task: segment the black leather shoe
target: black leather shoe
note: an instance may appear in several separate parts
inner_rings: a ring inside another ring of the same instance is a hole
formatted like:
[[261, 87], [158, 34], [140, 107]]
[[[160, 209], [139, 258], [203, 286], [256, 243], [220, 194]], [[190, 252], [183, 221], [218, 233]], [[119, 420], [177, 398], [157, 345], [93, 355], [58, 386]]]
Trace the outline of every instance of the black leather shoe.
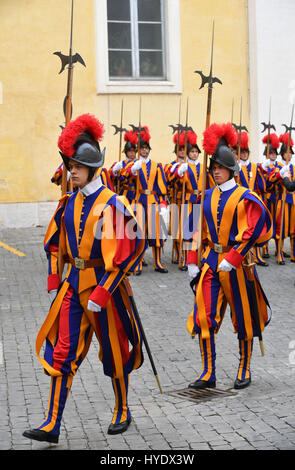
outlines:
[[291, 257], [290, 262], [291, 262], [295, 263], [295, 259], [292, 259]]
[[165, 268], [155, 268], [155, 271], [162, 273], [168, 273], [168, 270]]
[[135, 274], [137, 276], [141, 275], [142, 273], [142, 271], [138, 270], [140, 271], [136, 271]]
[[111, 435], [118, 434], [125, 432], [128, 428], [131, 421], [131, 418], [129, 418], [129, 419], [123, 422], [116, 424], [111, 423], [109, 426], [107, 433]]
[[260, 261], [260, 262], [255, 263], [260, 266], [266, 266], [264, 267], [269, 266], [269, 264], [265, 262]]
[[142, 262], [142, 266], [147, 267], [148, 265], [148, 263], [147, 262], [143, 260]]
[[216, 386], [216, 382], [214, 381], [208, 382], [210, 381], [200, 380], [196, 380], [196, 381], [188, 385], [190, 386], [187, 387], [198, 390], [206, 388], [215, 388]]
[[186, 266], [181, 266], [180, 265], [179, 270], [183, 271], [187, 271], [188, 269], [189, 268], [185, 265]]
[[54, 435], [48, 432], [40, 430], [34, 429], [30, 430], [28, 430], [24, 431], [23, 436], [31, 439], [39, 441], [43, 441], [51, 443], [58, 443], [59, 437], [58, 435]]
[[237, 379], [235, 380], [234, 384], [234, 388], [237, 389], [241, 389], [245, 388], [249, 386], [251, 382], [251, 378], [248, 378], [243, 380]]
[[267, 252], [266, 254], [262, 255], [263, 258], [270, 258], [270, 256]]
[[285, 261], [281, 261], [277, 263], [280, 265], [285, 265]]

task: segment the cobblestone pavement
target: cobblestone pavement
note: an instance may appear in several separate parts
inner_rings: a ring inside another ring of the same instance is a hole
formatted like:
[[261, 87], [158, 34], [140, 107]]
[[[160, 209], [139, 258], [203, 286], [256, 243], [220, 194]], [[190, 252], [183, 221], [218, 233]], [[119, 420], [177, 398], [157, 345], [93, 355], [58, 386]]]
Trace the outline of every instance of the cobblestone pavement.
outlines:
[[238, 341], [233, 333], [228, 310], [217, 339], [217, 388], [236, 393], [205, 401], [193, 402], [185, 398], [170, 396], [170, 392], [183, 389], [195, 378], [201, 366], [197, 339], [192, 340], [186, 330], [186, 321], [193, 304], [193, 297], [189, 286], [187, 273], [179, 271], [176, 265], [171, 265], [171, 241], [167, 242], [163, 259], [169, 269], [168, 275], [153, 271], [151, 250], [144, 256], [148, 264], [141, 276], [131, 278], [136, 301], [156, 365], [163, 392], [160, 393], [147, 356], [142, 367], [130, 375], [129, 403], [133, 419], [128, 431], [121, 435], [109, 436], [106, 432], [112, 417], [113, 395], [110, 379], [104, 376], [98, 357], [97, 341], [93, 341], [88, 354], [75, 377], [64, 414], [59, 444], [51, 446], [24, 438], [21, 432], [30, 427], [36, 427], [41, 421], [47, 408], [49, 379], [43, 372], [35, 353], [35, 338], [50, 305], [46, 288], [47, 264], [42, 245], [45, 227], [38, 227], [30, 229], [1, 230], [0, 240], [25, 253], [25, 258], [0, 248], [0, 449], [28, 449], [151, 450], [201, 450], [229, 449], [246, 450], [295, 449], [295, 314], [294, 297], [295, 265], [286, 260], [286, 266], [277, 266], [274, 256], [274, 245], [270, 243], [271, 255], [268, 268], [258, 267], [261, 280], [272, 307], [272, 319], [264, 333], [265, 356], [261, 356], [258, 341], [254, 342], [252, 365], [252, 385], [238, 392], [232, 389], [238, 366]]

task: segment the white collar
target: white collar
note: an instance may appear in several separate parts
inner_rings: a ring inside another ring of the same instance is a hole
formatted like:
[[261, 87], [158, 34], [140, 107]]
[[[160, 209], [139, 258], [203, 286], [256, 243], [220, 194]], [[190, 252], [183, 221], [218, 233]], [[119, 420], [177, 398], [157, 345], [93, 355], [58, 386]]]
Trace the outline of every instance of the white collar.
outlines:
[[79, 192], [83, 195], [87, 197], [95, 192], [102, 186], [102, 182], [101, 177], [97, 177], [97, 178], [90, 182], [81, 189], [79, 187]]
[[145, 158], [143, 158], [140, 154], [139, 159], [145, 163], [147, 163], [151, 160], [150, 159], [149, 157]]
[[240, 162], [242, 166], [247, 166], [251, 163], [250, 162], [248, 158], [246, 161], [240, 159]]
[[188, 157], [187, 161], [189, 164], [193, 164], [193, 165], [197, 166], [198, 162], [199, 164], [198, 160], [192, 160], [189, 158]]
[[235, 187], [236, 186], [236, 182], [234, 178], [231, 178], [231, 179], [225, 182], [220, 185], [217, 185], [217, 188], [222, 192], [227, 191]]

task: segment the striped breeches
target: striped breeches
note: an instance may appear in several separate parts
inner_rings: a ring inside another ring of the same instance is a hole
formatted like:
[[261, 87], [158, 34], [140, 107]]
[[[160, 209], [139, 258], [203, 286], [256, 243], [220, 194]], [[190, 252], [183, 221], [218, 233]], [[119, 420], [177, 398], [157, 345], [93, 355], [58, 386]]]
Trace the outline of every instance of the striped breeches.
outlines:
[[[194, 306], [187, 323], [188, 331], [192, 334], [201, 334], [203, 339], [209, 339], [211, 331], [216, 332], [218, 331], [222, 322], [227, 305], [230, 305], [231, 314], [231, 318], [234, 329], [238, 334], [238, 339], [252, 339], [257, 333], [254, 326], [251, 313], [253, 308], [251, 297], [250, 286], [246, 278], [245, 272], [243, 268], [233, 269], [229, 272], [218, 272], [214, 271], [205, 263], [202, 268], [201, 273], [196, 292], [196, 296]], [[261, 328], [263, 330], [267, 320], [267, 307], [266, 300], [257, 277], [255, 283]]]

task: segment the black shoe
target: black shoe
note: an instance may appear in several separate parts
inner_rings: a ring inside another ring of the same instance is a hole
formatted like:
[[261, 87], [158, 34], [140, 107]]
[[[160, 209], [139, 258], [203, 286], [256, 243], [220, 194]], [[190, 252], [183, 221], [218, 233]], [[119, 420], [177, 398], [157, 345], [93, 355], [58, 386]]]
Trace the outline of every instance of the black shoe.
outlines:
[[266, 266], [264, 267], [269, 266], [269, 264], [265, 262], [261, 261], [257, 262], [256, 264], [260, 266]]
[[283, 252], [283, 256], [286, 258], [290, 258], [290, 255], [284, 251]]
[[187, 271], [188, 269], [188, 268], [185, 264], [184, 266], [180, 266], [178, 269], [182, 271]]
[[167, 269], [163, 267], [164, 268], [155, 268], [155, 271], [162, 273], [168, 273], [168, 270]]
[[109, 426], [107, 433], [112, 435], [116, 434], [120, 434], [126, 431], [128, 428], [131, 421], [131, 416], [129, 419], [123, 422], [116, 424], [111, 423]]
[[291, 262], [295, 263], [295, 259], [292, 259], [291, 257], [290, 262]]
[[285, 265], [285, 261], [279, 261], [278, 264], [281, 265]]
[[241, 389], [245, 388], [249, 386], [251, 382], [251, 378], [248, 378], [243, 380], [237, 379], [235, 380], [234, 384], [234, 388], [237, 389]]
[[138, 272], [137, 270], [134, 274], [137, 276], [141, 275], [142, 273], [142, 272], [140, 269]]
[[267, 252], [267, 254], [262, 255], [263, 258], [270, 258], [270, 256]]
[[142, 262], [142, 266], [147, 267], [148, 265], [148, 263], [147, 262], [143, 260]]
[[208, 382], [210, 381], [201, 380], [197, 380], [194, 382], [189, 384], [188, 388], [192, 388], [193, 389], [198, 390], [206, 388], [215, 388], [216, 386], [216, 382], [214, 381]]
[[43, 441], [51, 443], [58, 443], [59, 437], [58, 435], [54, 435], [48, 432], [40, 430], [34, 429], [30, 430], [28, 430], [24, 431], [23, 436], [31, 439], [39, 441]]

